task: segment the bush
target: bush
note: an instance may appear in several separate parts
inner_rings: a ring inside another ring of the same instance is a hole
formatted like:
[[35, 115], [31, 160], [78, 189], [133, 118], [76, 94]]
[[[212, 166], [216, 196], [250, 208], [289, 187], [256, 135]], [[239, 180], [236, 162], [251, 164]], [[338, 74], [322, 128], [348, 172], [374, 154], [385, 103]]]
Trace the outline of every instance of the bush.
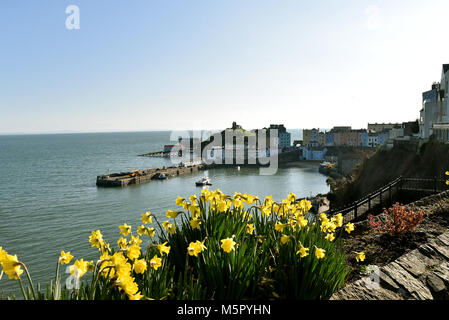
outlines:
[[425, 213], [422, 209], [416, 212], [414, 210], [410, 209], [405, 206], [398, 203], [395, 203], [392, 208], [384, 209], [385, 220], [377, 219], [373, 215], [368, 215], [368, 220], [370, 225], [378, 232], [384, 233], [388, 233], [391, 235], [397, 235], [405, 232], [412, 231], [416, 230], [417, 227], [423, 220]]

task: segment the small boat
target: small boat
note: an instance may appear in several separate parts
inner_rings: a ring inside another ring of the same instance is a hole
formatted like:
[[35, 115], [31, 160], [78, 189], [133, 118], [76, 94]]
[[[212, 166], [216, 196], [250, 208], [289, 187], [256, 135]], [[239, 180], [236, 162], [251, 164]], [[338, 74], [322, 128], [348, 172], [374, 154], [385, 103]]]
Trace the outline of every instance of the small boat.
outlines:
[[209, 177], [205, 177], [201, 179], [202, 180], [196, 182], [196, 186], [210, 186], [213, 184], [210, 181]]
[[157, 178], [157, 179], [162, 180], [163, 180], [167, 178], [167, 175], [165, 174], [159, 174]]

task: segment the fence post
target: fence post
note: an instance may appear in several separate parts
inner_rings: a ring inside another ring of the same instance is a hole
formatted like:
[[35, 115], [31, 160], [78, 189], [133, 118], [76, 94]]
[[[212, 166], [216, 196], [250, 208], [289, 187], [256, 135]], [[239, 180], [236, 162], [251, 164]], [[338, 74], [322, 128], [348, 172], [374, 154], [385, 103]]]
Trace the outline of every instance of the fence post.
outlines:
[[379, 193], [379, 197], [380, 201], [379, 202], [380, 208], [382, 208], [382, 188], [381, 188]]
[[371, 213], [371, 194], [369, 194], [368, 197], [368, 212]]
[[437, 177], [434, 177], [434, 192], [436, 195], [437, 191]]
[[390, 207], [393, 202], [393, 199], [391, 197], [391, 183], [390, 186], [388, 188], [388, 194], [390, 197]]

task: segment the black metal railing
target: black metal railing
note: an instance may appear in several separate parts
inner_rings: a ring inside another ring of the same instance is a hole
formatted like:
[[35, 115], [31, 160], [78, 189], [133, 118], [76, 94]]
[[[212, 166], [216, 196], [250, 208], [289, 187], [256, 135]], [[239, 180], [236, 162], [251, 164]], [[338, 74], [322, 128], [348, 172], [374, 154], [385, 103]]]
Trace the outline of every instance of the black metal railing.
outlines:
[[382, 187], [362, 198], [342, 208], [327, 211], [326, 214], [332, 216], [341, 213], [343, 216], [345, 222], [350, 222], [356, 220], [361, 217], [365, 217], [367, 213], [371, 212], [376, 208], [382, 209], [383, 206], [392, 205], [396, 198], [399, 192], [404, 190], [420, 192], [427, 195], [439, 193], [447, 190], [448, 188], [445, 179], [433, 178], [405, 178], [401, 176], [388, 184]]

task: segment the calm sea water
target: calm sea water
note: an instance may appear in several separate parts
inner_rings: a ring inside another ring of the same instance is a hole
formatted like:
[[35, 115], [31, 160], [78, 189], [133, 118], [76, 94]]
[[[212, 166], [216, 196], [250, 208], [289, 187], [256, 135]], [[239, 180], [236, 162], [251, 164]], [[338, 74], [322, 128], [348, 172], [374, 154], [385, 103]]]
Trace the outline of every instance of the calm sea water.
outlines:
[[[164, 144], [170, 143], [170, 132], [141, 132], [136, 133], [108, 133], [0, 136], [0, 245], [11, 254], [16, 254], [27, 266], [35, 282], [46, 284], [53, 278], [57, 259], [61, 250], [70, 251], [75, 257], [93, 260], [98, 258], [98, 250], [90, 247], [88, 240], [91, 231], [101, 229], [105, 239], [115, 247], [119, 234], [118, 226], [126, 222], [135, 229], [140, 224], [140, 214], [150, 209], [161, 221], [165, 220], [166, 210], [175, 208], [175, 200], [177, 196], [187, 197], [192, 194], [199, 194], [200, 190], [193, 184], [203, 176], [205, 172], [173, 178], [163, 181], [154, 181], [141, 185], [132, 185], [125, 188], [96, 188], [96, 175], [107, 173], [164, 166], [171, 165], [170, 159], [141, 157], [136, 155], [160, 150]], [[239, 171], [235, 168], [209, 170], [207, 173], [213, 182], [213, 188], [219, 188], [224, 192], [231, 195], [235, 192], [250, 193], [263, 197], [270, 194], [277, 200], [283, 200], [291, 191], [302, 197], [329, 192], [325, 176], [319, 174], [316, 166], [306, 166], [302, 168], [280, 168], [275, 176], [260, 176], [258, 169], [243, 168]], [[0, 281], [0, 292], [8, 293], [15, 292], [19, 299], [21, 296], [17, 282], [3, 277]], [[291, 139], [299, 139], [297, 131]]]

